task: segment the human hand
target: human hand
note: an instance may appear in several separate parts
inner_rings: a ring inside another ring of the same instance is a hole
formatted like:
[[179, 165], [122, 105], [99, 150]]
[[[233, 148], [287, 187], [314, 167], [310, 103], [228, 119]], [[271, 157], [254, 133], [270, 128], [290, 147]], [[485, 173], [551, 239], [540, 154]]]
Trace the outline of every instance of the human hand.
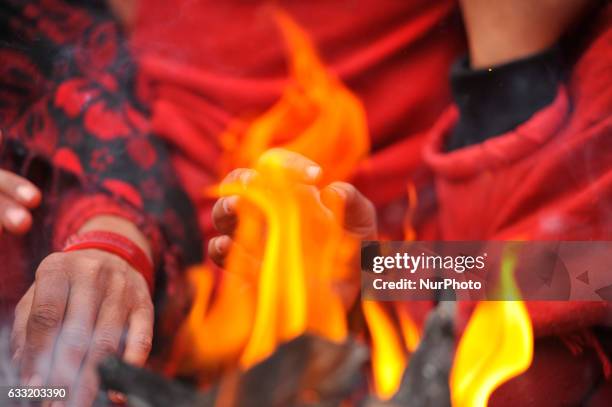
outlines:
[[122, 352], [125, 361], [135, 365], [144, 365], [151, 348], [154, 316], [152, 300], [144, 277], [120, 257], [97, 249], [89, 249], [49, 255], [37, 268], [35, 281], [16, 307], [12, 338], [13, 360], [20, 366], [22, 379], [26, 385], [35, 386], [49, 385], [70, 387], [70, 400], [67, 405], [80, 407], [91, 405], [97, 394], [98, 384], [96, 369], [99, 362], [108, 355]]
[[[376, 214], [373, 204], [352, 185], [345, 182], [334, 182], [317, 191], [324, 206], [330, 193], [344, 202], [344, 227], [346, 231], [364, 240], [375, 238], [377, 229]], [[217, 200], [213, 207], [212, 216], [214, 225], [221, 235], [210, 240], [208, 247], [209, 256], [217, 265], [223, 265], [233, 243], [232, 237], [238, 222], [236, 208], [239, 196], [227, 196]], [[279, 149], [273, 149], [264, 154], [260, 160], [265, 160], [267, 154], [280, 154], [282, 166], [298, 183], [309, 186], [314, 186], [321, 177], [322, 169], [316, 163], [297, 153]], [[260, 175], [254, 169], [241, 168], [233, 171], [226, 176], [222, 183], [231, 183], [240, 182], [246, 189], [251, 180]]]

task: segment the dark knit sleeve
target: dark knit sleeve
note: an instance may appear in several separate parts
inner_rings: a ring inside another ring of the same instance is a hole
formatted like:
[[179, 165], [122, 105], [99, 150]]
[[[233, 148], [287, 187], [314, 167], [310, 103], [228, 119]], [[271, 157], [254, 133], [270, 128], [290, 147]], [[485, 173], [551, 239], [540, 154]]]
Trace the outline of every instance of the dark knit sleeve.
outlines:
[[458, 122], [448, 140], [446, 150], [451, 151], [479, 143], [512, 130], [529, 119], [535, 113], [553, 102], [563, 75], [562, 53], [557, 45], [538, 53], [500, 65], [472, 70], [466, 57], [461, 58], [453, 64], [450, 74], [450, 82], [454, 101], [460, 113]]

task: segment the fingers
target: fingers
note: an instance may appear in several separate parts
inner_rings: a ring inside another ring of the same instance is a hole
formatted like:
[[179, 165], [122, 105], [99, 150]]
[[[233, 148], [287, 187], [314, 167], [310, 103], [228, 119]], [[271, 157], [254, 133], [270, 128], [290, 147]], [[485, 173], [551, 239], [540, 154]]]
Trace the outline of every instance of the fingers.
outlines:
[[94, 278], [88, 278], [87, 273], [94, 273], [98, 271], [95, 265], [91, 265], [89, 270], [87, 264], [79, 264], [79, 270], [74, 270], [74, 272], [81, 274], [80, 278], [75, 278], [71, 284], [69, 297], [63, 324], [56, 344], [49, 376], [48, 383], [54, 386], [72, 386], [77, 380], [81, 366], [90, 347], [98, 312], [104, 292]]
[[61, 269], [62, 264], [58, 259], [57, 255], [51, 255], [44, 260], [37, 271], [34, 293], [26, 328], [25, 343], [21, 357], [21, 374], [23, 382], [27, 384], [32, 380], [35, 373], [39, 376], [36, 381], [42, 381], [41, 375], [46, 375], [50, 365], [53, 347], [60, 329], [66, 307], [69, 290], [68, 280]]
[[41, 193], [37, 187], [26, 179], [11, 172], [4, 170], [0, 170], [0, 193], [12, 199], [17, 203], [29, 208], [33, 208], [39, 205], [41, 198]]
[[208, 253], [211, 260], [220, 267], [224, 267], [225, 259], [229, 253], [232, 243], [232, 241], [230, 237], [226, 235], [222, 235], [210, 239], [208, 246]]
[[363, 239], [375, 239], [377, 230], [376, 212], [373, 204], [352, 185], [344, 182], [335, 182], [330, 184], [321, 190], [321, 201], [330, 208], [334, 205], [330, 202], [339, 199], [344, 203], [344, 225], [346, 230], [361, 237]]
[[17, 367], [20, 362], [26, 338], [26, 333], [28, 318], [31, 310], [34, 293], [34, 285], [31, 285], [27, 292], [20, 300], [15, 309], [15, 316], [11, 334], [11, 338], [10, 345], [13, 364]]
[[286, 173], [294, 178], [296, 182], [300, 182], [310, 184], [314, 184], [320, 180], [322, 173], [321, 167], [316, 163], [300, 154], [291, 151], [278, 148], [267, 150], [259, 159], [257, 165], [257, 169], [264, 169], [270, 166], [280, 166], [288, 172]]
[[12, 339], [13, 348], [20, 358], [24, 384], [32, 386], [39, 385], [68, 386], [73, 392], [68, 406], [84, 406], [91, 405], [98, 392], [97, 365], [106, 355], [119, 353], [122, 334], [127, 331], [124, 358], [130, 363], [141, 365], [145, 363], [151, 348], [153, 329], [153, 306], [145, 279], [125, 262], [113, 255], [97, 251], [81, 251], [77, 252], [53, 254], [44, 260], [37, 271], [35, 284], [22, 299], [17, 307]]
[[146, 299], [141, 301], [134, 309], [130, 315], [128, 323], [129, 324], [124, 354], [123, 357], [125, 362], [138, 366], [143, 366], [148, 357], [152, 347], [153, 330], [154, 320], [154, 310], [150, 299]]
[[[285, 170], [285, 173], [297, 183], [314, 184], [320, 180], [322, 173], [321, 167], [311, 160], [297, 153], [290, 151], [277, 148], [266, 151], [259, 159], [256, 167], [264, 171], [270, 167], [276, 169], [279, 167]], [[212, 213], [213, 223], [215, 227], [220, 233], [232, 236], [235, 229], [237, 222], [236, 208], [238, 200], [237, 196], [228, 196], [218, 199], [213, 208]], [[225, 178], [221, 184], [221, 190], [223, 193], [223, 187], [232, 184], [239, 183], [245, 188], [259, 176], [258, 172], [252, 169], [240, 168], [229, 173]]]
[[[235, 195], [219, 198], [213, 206], [212, 215], [213, 224], [220, 233], [225, 234], [232, 235], [237, 225], [237, 216], [236, 209], [239, 197]], [[255, 170], [243, 168], [239, 168], [230, 172], [224, 179], [221, 184], [222, 193], [224, 186], [231, 185], [238, 183], [246, 190], [249, 184], [255, 180], [258, 175]]]
[[92, 340], [85, 361], [81, 370], [82, 373], [74, 387], [75, 391], [72, 398], [74, 406], [90, 406], [95, 399], [99, 386], [98, 378], [96, 373], [98, 364], [108, 355], [117, 354], [120, 344], [122, 335], [126, 326], [128, 311], [128, 307], [125, 299], [128, 294], [127, 289], [127, 285], [120, 282], [118, 282], [110, 287], [109, 295], [104, 301], [101, 306]]
[[24, 178], [5, 170], [0, 170], [0, 229], [3, 228], [14, 234], [22, 234], [28, 231], [32, 223], [32, 219], [30, 214], [27, 209], [33, 208], [39, 205], [41, 200], [41, 193], [33, 184]]
[[232, 195], [234, 196], [223, 197], [217, 200], [213, 206], [212, 213], [213, 225], [220, 233], [229, 235], [233, 234], [237, 225], [237, 216], [236, 209], [238, 201], [238, 196]]
[[247, 168], [238, 168], [233, 170], [223, 179], [222, 184], [229, 184], [238, 183], [245, 187], [250, 183], [258, 176], [257, 171]]
[[28, 231], [32, 223], [32, 219], [30, 214], [28, 211], [11, 199], [4, 195], [0, 195], [0, 223], [3, 228], [15, 234], [22, 234]]

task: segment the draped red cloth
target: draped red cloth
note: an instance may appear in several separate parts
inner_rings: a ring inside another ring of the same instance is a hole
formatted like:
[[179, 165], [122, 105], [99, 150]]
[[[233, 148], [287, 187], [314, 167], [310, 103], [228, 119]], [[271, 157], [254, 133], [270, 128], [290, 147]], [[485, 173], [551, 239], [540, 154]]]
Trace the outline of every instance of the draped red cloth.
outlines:
[[[200, 224], [208, 238], [214, 233], [210, 220], [210, 200], [202, 197], [203, 187], [219, 180], [220, 135], [235, 118], [253, 118], [266, 110], [277, 100], [288, 77], [286, 45], [273, 18], [272, 2], [259, 2], [246, 5], [238, 2], [188, 1], [170, 2], [151, 0], [141, 9], [131, 34], [132, 49], [139, 58], [144, 86], [142, 94], [152, 102], [153, 128], [174, 147], [174, 163], [192, 198], [199, 208]], [[308, 34], [324, 62], [362, 101], [366, 109], [372, 148], [369, 166], [375, 171], [365, 175], [358, 185], [378, 205], [385, 234], [401, 237], [401, 222], [397, 222], [397, 214], [403, 212], [403, 200], [408, 183], [418, 167], [424, 172], [421, 149], [425, 134], [450, 100], [447, 78], [448, 65], [465, 49], [459, 14], [454, 1], [398, 1], [390, 0], [354, 2], [341, 0], [316, 4], [290, 1], [273, 2], [295, 20]]]
[[[458, 119], [457, 109], [451, 106], [440, 118], [430, 133], [424, 151], [425, 161], [434, 172], [437, 201], [437, 238], [452, 240], [612, 240], [612, 78], [608, 73], [612, 65], [612, 6], [602, 10], [588, 32], [568, 80], [560, 86], [555, 100], [516, 129], [480, 144], [447, 153], [442, 146]], [[537, 337], [534, 362], [527, 373], [507, 383], [494, 393], [491, 404], [532, 406], [547, 405], [584, 405], [586, 399], [592, 398], [591, 406], [601, 405], [599, 392], [609, 392], [610, 363], [603, 346], [611, 342], [609, 336], [605, 336], [603, 345], [588, 328], [611, 323], [612, 310], [608, 302], [597, 302], [531, 302], [527, 304]], [[611, 287], [612, 277], [591, 275], [591, 280], [599, 280], [595, 289]], [[466, 323], [473, 304], [462, 303], [459, 323]]]

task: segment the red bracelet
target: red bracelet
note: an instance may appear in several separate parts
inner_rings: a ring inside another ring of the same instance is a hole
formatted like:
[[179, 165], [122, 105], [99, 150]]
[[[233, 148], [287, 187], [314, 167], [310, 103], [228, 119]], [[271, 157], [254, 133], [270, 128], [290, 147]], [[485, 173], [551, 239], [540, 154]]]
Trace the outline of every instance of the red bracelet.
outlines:
[[130, 240], [119, 234], [107, 231], [91, 231], [71, 236], [67, 241], [62, 251], [65, 252], [88, 249], [99, 249], [116, 255], [122, 258], [143, 275], [152, 294], [154, 286], [154, 267], [152, 262], [142, 249]]

